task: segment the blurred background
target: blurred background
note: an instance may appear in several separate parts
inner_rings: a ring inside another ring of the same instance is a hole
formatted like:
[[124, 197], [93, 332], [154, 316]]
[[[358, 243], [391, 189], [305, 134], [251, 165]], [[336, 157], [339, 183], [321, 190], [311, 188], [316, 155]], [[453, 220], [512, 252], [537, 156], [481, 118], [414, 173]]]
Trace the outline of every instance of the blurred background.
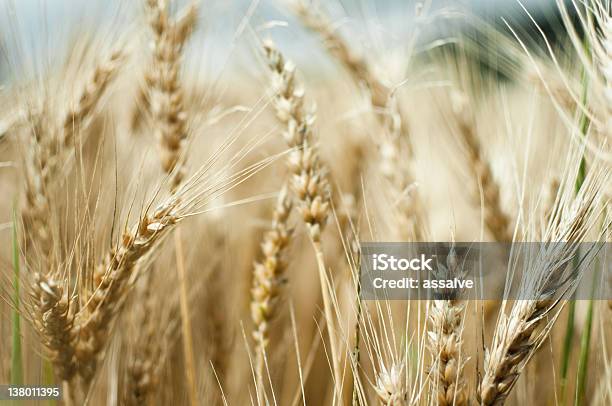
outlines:
[[[564, 40], [556, 0], [434, 0], [430, 1], [370, 0], [340, 0], [321, 3], [340, 29], [355, 43], [362, 44], [365, 52], [388, 58], [394, 53], [400, 60], [408, 52], [418, 57], [422, 51], [452, 43], [457, 35], [470, 35], [482, 39], [487, 27], [509, 31], [509, 27], [531, 39], [529, 45], [540, 36], [534, 22], [544, 31], [552, 43]], [[24, 71], [52, 65], [78, 37], [91, 34], [91, 26], [108, 33], [109, 41], [125, 28], [137, 31], [144, 29], [142, 4], [138, 1], [109, 0], [0, 0], [0, 41], [4, 63], [0, 64], [2, 79], [7, 82], [16, 72], [22, 78]], [[330, 68], [316, 37], [308, 35], [288, 10], [290, 0], [208, 0], [200, 10], [200, 23], [187, 55], [188, 67], [209, 75], [218, 75], [224, 70], [249, 70], [253, 65], [253, 51], [259, 38], [272, 36], [281, 48], [304, 69], [313, 70]], [[489, 53], [496, 53], [495, 42], [477, 41]], [[187, 1], [173, 1], [172, 8], [180, 9]], [[197, 52], [196, 58], [189, 57], [189, 52]]]

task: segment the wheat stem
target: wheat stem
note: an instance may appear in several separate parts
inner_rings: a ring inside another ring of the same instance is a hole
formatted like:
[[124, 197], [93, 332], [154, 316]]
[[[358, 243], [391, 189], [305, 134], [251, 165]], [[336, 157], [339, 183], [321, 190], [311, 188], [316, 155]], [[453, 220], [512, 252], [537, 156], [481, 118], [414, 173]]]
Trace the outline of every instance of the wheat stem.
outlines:
[[197, 406], [196, 375], [195, 362], [195, 355], [193, 347], [191, 322], [189, 314], [189, 308], [187, 286], [186, 274], [180, 229], [177, 229], [174, 234], [176, 252], [177, 272], [179, 278], [180, 296], [181, 323], [183, 338], [183, 345], [184, 357], [186, 364], [186, 373], [190, 399], [192, 406]]

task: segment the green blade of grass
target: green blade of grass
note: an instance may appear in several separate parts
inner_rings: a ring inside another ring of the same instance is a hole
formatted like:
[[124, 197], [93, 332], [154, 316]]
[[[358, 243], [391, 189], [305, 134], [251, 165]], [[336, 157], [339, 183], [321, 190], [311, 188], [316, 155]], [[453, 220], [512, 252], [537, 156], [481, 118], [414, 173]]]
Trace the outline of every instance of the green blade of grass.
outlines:
[[587, 311], [587, 315], [581, 339], [580, 355], [579, 360], [578, 367], [576, 388], [575, 405], [581, 405], [583, 402], [586, 388], [587, 368], [589, 357], [594, 310], [594, 299], [597, 286], [598, 277], [595, 274], [594, 277], [591, 288], [591, 293]]
[[[568, 306], [568, 319], [565, 333], [561, 363], [561, 372], [560, 381], [561, 385], [560, 404], [565, 405], [569, 368], [571, 357], [571, 353], [573, 341], [575, 315], [576, 297], [574, 292]], [[584, 153], [581, 158], [574, 187], [575, 194], [578, 194], [585, 180], [587, 169]], [[579, 125], [580, 133], [581, 137], [585, 138], [590, 126], [590, 118], [581, 110]], [[585, 109], [588, 93], [588, 77], [586, 72], [583, 68], [582, 77], [582, 86], [581, 103]], [[574, 258], [574, 267], [576, 267], [577, 258]], [[588, 43], [585, 43], [585, 50], [588, 50]]]
[[23, 385], [23, 369], [22, 356], [21, 339], [20, 318], [19, 309], [20, 305], [19, 280], [20, 275], [19, 258], [19, 249], [17, 237], [17, 223], [15, 210], [13, 207], [13, 218], [12, 239], [13, 257], [14, 279], [14, 290], [12, 316], [12, 343], [11, 362], [10, 385]]
[[[590, 299], [588, 304], [587, 315], [584, 330], [581, 339], [580, 357], [579, 359], [577, 377], [575, 403], [576, 406], [582, 405], [584, 398], [586, 388], [587, 366], [589, 357], [591, 333], [592, 333], [592, 325], [594, 309], [594, 303], [593, 299]], [[592, 288], [592, 293], [595, 291]]]
[[565, 405], [565, 397], [567, 390], [567, 382], [570, 360], [571, 349], [573, 341], [575, 313], [575, 297], [572, 297], [571, 301], [568, 306], [568, 317], [564, 339], [562, 353], [561, 376], [561, 390], [560, 405]]
[[[50, 361], [46, 359], [43, 359], [43, 385], [48, 387], [51, 386], [55, 386], [55, 382], [53, 373], [53, 369], [52, 365]], [[49, 400], [48, 403], [49, 406], [54, 406], [57, 404], [55, 400]]]

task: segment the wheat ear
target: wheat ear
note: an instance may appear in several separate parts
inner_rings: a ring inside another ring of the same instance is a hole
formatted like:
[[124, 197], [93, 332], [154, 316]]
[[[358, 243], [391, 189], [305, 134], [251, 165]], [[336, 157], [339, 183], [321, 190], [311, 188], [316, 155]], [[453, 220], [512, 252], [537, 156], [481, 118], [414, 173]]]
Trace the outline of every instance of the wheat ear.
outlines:
[[54, 156], [50, 147], [50, 135], [43, 123], [44, 118], [39, 115], [31, 115], [30, 130], [32, 135], [25, 162], [25, 203], [22, 209], [22, 216], [25, 226], [25, 248], [37, 247], [41, 250], [45, 259], [50, 257], [52, 247], [51, 232], [48, 222], [50, 212], [48, 190], [48, 184], [57, 170], [56, 165], [50, 164], [53, 160]]
[[252, 296], [251, 305], [251, 317], [255, 326], [253, 333], [255, 344], [255, 365], [259, 388], [263, 391], [263, 383], [266, 349], [268, 345], [268, 324], [273, 318], [277, 309], [277, 298], [286, 266], [285, 257], [286, 249], [290, 240], [291, 232], [287, 223], [292, 207], [292, 202], [288, 195], [286, 185], [280, 192], [273, 214], [273, 219], [271, 228], [264, 236], [261, 248], [264, 257], [263, 261], [255, 264], [254, 271], [253, 285], [251, 291]]
[[295, 66], [291, 61], [286, 61], [280, 53], [271, 42], [265, 42], [264, 51], [273, 74], [272, 81], [273, 90], [275, 94], [274, 101], [278, 119], [286, 126], [283, 136], [289, 147], [294, 149], [289, 153], [288, 164], [291, 175], [292, 190], [299, 203], [299, 208], [303, 220], [307, 226], [310, 237], [316, 242], [320, 242], [321, 232], [325, 225], [329, 210], [329, 187], [322, 164], [318, 156], [318, 151], [313, 142], [313, 126], [315, 119], [314, 114], [308, 112], [304, 106], [304, 90], [295, 75]]
[[72, 330], [74, 321], [74, 307], [60, 283], [38, 272], [31, 292], [38, 313], [35, 319], [35, 325], [41, 336], [43, 344], [49, 353], [49, 357], [53, 363], [55, 370], [60, 378], [65, 381], [71, 381], [76, 373], [76, 367], [74, 358], [76, 338]]
[[437, 401], [439, 406], [454, 405], [459, 406], [468, 404], [467, 390], [463, 373], [465, 361], [462, 357], [462, 323], [464, 306], [454, 300], [433, 300], [430, 316], [431, 328], [428, 337], [433, 356], [436, 360], [433, 367], [434, 380], [433, 387], [437, 396]]
[[167, 204], [163, 205], [150, 216], [144, 215], [137, 224], [124, 234], [120, 243], [112, 249], [102, 264], [97, 267], [94, 272], [94, 285], [96, 289], [86, 305], [86, 314], [82, 315], [82, 320], [75, 327], [79, 337], [76, 355], [78, 362], [79, 373], [87, 386], [96, 372], [96, 365], [109, 336], [110, 326], [122, 303], [122, 299], [126, 291], [129, 280], [138, 261], [146, 255], [165, 234], [178, 222], [180, 218], [175, 211], [177, 204], [176, 200], [170, 200]]
[[125, 298], [131, 286], [130, 280], [137, 277], [136, 269], [138, 264], [143, 262], [159, 251], [155, 249], [160, 241], [183, 219], [188, 216], [198, 214], [212, 201], [252, 176], [262, 168], [274, 161], [275, 157], [267, 158], [232, 174], [227, 175], [231, 168], [244, 157], [239, 155], [229, 163], [213, 172], [214, 163], [205, 164], [154, 209], [149, 205], [141, 214], [138, 222], [125, 230], [121, 238], [109, 251], [102, 262], [93, 271], [93, 284], [95, 289], [81, 310], [77, 315], [74, 330], [78, 338], [76, 355], [78, 370], [83, 382], [84, 390], [88, 388], [97, 368], [97, 361], [102, 358], [105, 347], [113, 327], [113, 323], [125, 302]]
[[79, 96], [77, 103], [73, 106], [69, 107], [62, 122], [63, 129], [61, 142], [65, 148], [74, 148], [75, 138], [80, 130], [85, 126], [95, 110], [99, 105], [100, 101], [104, 95], [106, 89], [117, 75], [125, 60], [126, 55], [123, 49], [118, 49], [113, 51], [105, 61], [97, 65], [92, 75], [85, 85]]
[[[458, 299], [460, 291], [456, 290], [444, 290], [434, 292], [437, 296], [432, 302], [429, 319], [430, 328], [428, 332], [429, 346], [434, 362], [432, 369], [432, 388], [436, 394], [437, 404], [441, 406], [459, 406], [468, 404], [467, 390], [463, 371], [466, 360], [462, 358], [463, 340], [462, 336], [464, 307]], [[464, 276], [453, 246], [447, 257], [446, 265], [438, 263], [438, 278], [456, 277], [463, 278]]]
[[160, 145], [161, 162], [163, 170], [168, 174], [172, 173], [171, 184], [172, 188], [176, 188], [184, 178], [184, 162], [181, 162], [181, 150], [187, 137], [187, 115], [184, 109], [183, 91], [179, 78], [181, 67], [181, 60], [184, 46], [196, 24], [198, 8], [195, 4], [190, 5], [181, 17], [174, 21], [168, 15], [167, 1], [147, 0], [146, 2], [150, 10], [150, 24], [154, 34], [154, 44], [153, 59], [149, 73], [146, 78], [153, 119], [153, 127]]
[[298, 204], [298, 210], [305, 224], [315, 252], [322, 292], [327, 329], [329, 337], [333, 371], [336, 382], [335, 387], [339, 387], [340, 383], [339, 354], [337, 349], [335, 327], [332, 309], [331, 299], [321, 242], [321, 234], [327, 220], [330, 204], [330, 194], [325, 169], [318, 156], [318, 151], [313, 142], [313, 125], [316, 117], [304, 108], [304, 90], [295, 73], [295, 65], [284, 58], [271, 42], [264, 42], [264, 51], [272, 76], [272, 83], [277, 119], [286, 126], [283, 136], [291, 150], [288, 160], [292, 190]]
[[542, 240], [546, 243], [553, 243], [543, 247], [528, 265], [526, 278], [523, 279], [519, 294], [524, 299], [515, 301], [509, 314], [501, 314], [496, 326], [492, 347], [485, 352], [484, 373], [477, 394], [478, 401], [484, 405], [499, 405], [503, 404], [528, 361], [549, 333], [563, 304], [559, 304], [562, 298], [555, 297], [555, 292], [564, 292], [570, 296], [580, 278], [581, 270], [572, 268], [572, 259], [577, 256], [578, 243], [583, 242], [588, 231], [596, 222], [595, 199], [601, 192], [602, 186], [609, 182], [609, 173], [606, 169], [598, 170], [591, 169], [576, 198], [563, 203], [554, 213], [558, 220], [550, 221], [550, 228]]
[[408, 404], [407, 397], [407, 392], [405, 387], [404, 370], [404, 365], [401, 363], [393, 363], [389, 369], [383, 364], [381, 364], [380, 370], [377, 375], [376, 382], [374, 388], [378, 399], [381, 405], [386, 406], [405, 406]]
[[476, 176], [477, 184], [474, 189], [477, 193], [482, 188], [484, 207], [484, 219], [485, 225], [496, 241], [503, 242], [510, 242], [512, 239], [512, 234], [510, 226], [511, 222], [509, 215], [505, 212], [501, 206], [500, 195], [500, 187], [492, 172], [490, 164], [482, 152], [482, 147], [477, 133], [475, 121], [473, 115], [469, 108], [467, 99], [463, 93], [456, 92], [452, 94], [452, 109], [458, 128], [458, 133], [467, 151], [469, 166]]
[[419, 196], [414, 188], [415, 180], [406, 157], [412, 158], [413, 150], [410, 142], [407, 118], [400, 108], [393, 89], [380, 80], [368, 62], [351, 49], [349, 44], [337, 33], [328, 17], [319, 10], [302, 0], [295, 0], [294, 5], [294, 10], [304, 25], [321, 36], [327, 49], [345, 68], [349, 72], [356, 83], [365, 85], [370, 90], [370, 101], [380, 124], [383, 128], [382, 137], [379, 142], [380, 170], [388, 183], [388, 188], [397, 207], [398, 221], [397, 232], [399, 238], [421, 240], [423, 236], [424, 216]]
[[110, 57], [97, 65], [81, 91], [77, 101], [74, 105], [68, 106], [66, 112], [59, 123], [49, 125], [50, 118], [43, 114], [30, 114], [31, 128], [31, 144], [26, 159], [25, 206], [22, 210], [22, 215], [28, 230], [26, 237], [27, 246], [35, 245], [42, 251], [44, 259], [48, 260], [51, 255], [51, 231], [49, 227], [50, 208], [49, 189], [58, 176], [66, 159], [74, 149], [76, 135], [84, 129], [108, 87], [119, 71], [125, 56], [123, 50], [117, 50], [111, 53]]
[[59, 377], [68, 384], [67, 388], [70, 392], [67, 397], [73, 396], [72, 381], [78, 369], [75, 356], [77, 349], [77, 335], [74, 330], [75, 322], [75, 307], [65, 290], [64, 284], [52, 275], [56, 266], [51, 254], [52, 244], [49, 220], [51, 213], [49, 194], [49, 189], [58, 179], [62, 166], [75, 146], [75, 139], [87, 124], [109, 85], [120, 69], [124, 55], [122, 51], [114, 51], [108, 59], [96, 66], [92, 75], [85, 84], [75, 105], [69, 107], [59, 124], [49, 124], [45, 114], [31, 114], [32, 126], [32, 142], [26, 164], [26, 177], [25, 188], [26, 202], [22, 212], [22, 216], [29, 229], [26, 235], [26, 244], [38, 247], [42, 252], [42, 271], [35, 273], [30, 293], [33, 299], [34, 312], [37, 316], [33, 322]]

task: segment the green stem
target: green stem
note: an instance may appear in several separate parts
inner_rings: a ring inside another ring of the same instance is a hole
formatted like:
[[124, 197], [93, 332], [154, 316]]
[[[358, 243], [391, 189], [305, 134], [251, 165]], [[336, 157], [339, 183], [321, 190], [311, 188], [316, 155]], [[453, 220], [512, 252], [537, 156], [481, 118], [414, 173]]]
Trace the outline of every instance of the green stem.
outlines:
[[[590, 345], [590, 341], [592, 330], [592, 325], [594, 309], [594, 303], [593, 299], [590, 299], [588, 305], [587, 316], [583, 333], [581, 339], [580, 357], [578, 365], [577, 382], [575, 402], [575, 406], [579, 406], [582, 405], [584, 398], [586, 386], [587, 370], [587, 366], [589, 357]], [[592, 295], [594, 293], [595, 281], [593, 283]]]
[[[53, 373], [53, 369], [52, 365], [50, 361], [46, 359], [43, 359], [43, 385], [48, 387], [51, 386], [55, 386], [55, 382]], [[49, 400], [48, 403], [49, 406], [54, 406], [56, 405], [56, 401], [54, 400]]]
[[568, 307], [568, 318], [564, 340], [561, 370], [561, 390], [560, 405], [565, 405], [565, 397], [567, 389], [567, 379], [570, 362], [570, 357], [573, 340], [574, 330], [575, 308], [575, 295], [573, 295]]
[[[19, 257], [19, 248], [17, 238], [17, 223], [15, 210], [13, 207], [12, 247], [13, 251], [14, 285], [14, 290], [12, 316], [12, 336], [11, 359], [10, 384], [16, 386], [23, 385], [23, 367], [21, 343], [20, 314], [19, 312], [20, 302], [20, 291], [19, 280], [20, 276]], [[14, 402], [15, 406], [19, 403]]]
[[598, 277], [596, 271], [592, 284], [590, 298], [588, 303], [587, 314], [581, 340], [580, 356], [578, 365], [577, 382], [575, 404], [577, 406], [581, 405], [584, 399], [585, 392], [586, 388], [587, 370], [590, 348], [590, 341], [592, 333], [592, 329], [594, 310], [594, 299], [597, 286]]
[[[561, 387], [560, 404], [565, 406], [568, 374], [570, 362], [574, 331], [574, 327], [576, 300], [575, 291], [568, 305], [568, 318], [564, 340], [561, 370]], [[585, 180], [587, 170], [586, 165], [586, 160], [583, 153], [581, 157], [574, 187], [575, 194], [578, 194]], [[586, 109], [588, 93], [588, 77], [586, 72], [583, 68], [582, 76], [581, 108]], [[587, 114], [581, 109], [579, 127], [581, 137], [586, 138], [588, 130], [590, 126], [590, 120]], [[585, 43], [585, 50], [588, 51], [589, 47], [588, 43]]]

